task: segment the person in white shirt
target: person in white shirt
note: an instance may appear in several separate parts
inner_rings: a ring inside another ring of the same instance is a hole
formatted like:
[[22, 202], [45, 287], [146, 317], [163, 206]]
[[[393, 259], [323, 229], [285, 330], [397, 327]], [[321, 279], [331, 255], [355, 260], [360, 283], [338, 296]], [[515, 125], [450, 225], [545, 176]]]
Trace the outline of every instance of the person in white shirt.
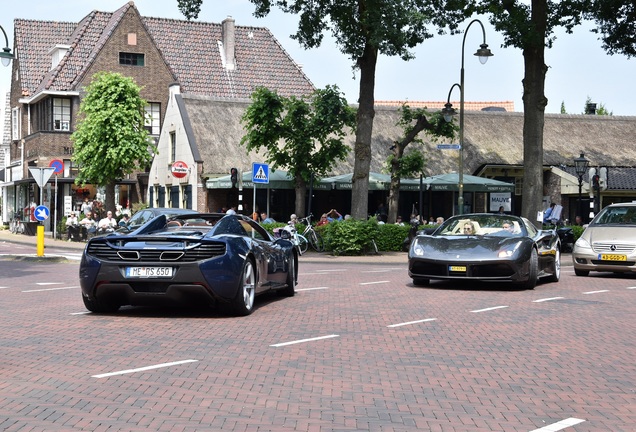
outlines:
[[99, 221], [98, 228], [105, 231], [112, 230], [117, 226], [117, 222], [115, 218], [113, 218], [113, 216], [112, 211], [108, 211], [107, 216]]
[[67, 240], [69, 241], [74, 240], [79, 241], [79, 229], [78, 220], [75, 214], [73, 212], [68, 215], [66, 222], [67, 232]]

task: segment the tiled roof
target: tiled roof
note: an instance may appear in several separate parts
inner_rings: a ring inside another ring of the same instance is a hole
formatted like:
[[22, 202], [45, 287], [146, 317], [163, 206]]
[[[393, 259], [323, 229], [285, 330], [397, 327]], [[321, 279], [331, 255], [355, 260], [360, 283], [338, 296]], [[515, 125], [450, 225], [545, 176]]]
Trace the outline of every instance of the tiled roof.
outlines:
[[[235, 26], [236, 64], [234, 71], [224, 68], [218, 43], [221, 39], [221, 24], [195, 22], [180, 20], [142, 17], [143, 22], [175, 77], [182, 87], [182, 92], [219, 97], [248, 98], [256, 86], [265, 86], [286, 95], [305, 95], [314, 91], [314, 86], [299, 67], [277, 41], [267, 28]], [[79, 23], [71, 23], [17, 19], [14, 25], [16, 50], [18, 54], [23, 96], [33, 96], [45, 90], [64, 91], [80, 90], [76, 87], [126, 12], [135, 7], [131, 1], [113, 13], [93, 11]], [[69, 51], [55, 69], [51, 70], [51, 58], [49, 51], [57, 44], [70, 45]]]
[[[636, 181], [636, 168], [627, 166], [607, 166], [607, 190], [610, 191], [614, 190], [617, 191], [635, 189]], [[574, 166], [566, 166], [561, 168], [568, 173], [577, 178], [577, 175]], [[583, 182], [590, 182], [587, 169], [583, 177]]]
[[[502, 109], [508, 112], [514, 112], [514, 101], [464, 101], [464, 109], [468, 111], [476, 111], [487, 110], [490, 108]], [[376, 106], [400, 106], [405, 103], [412, 108], [426, 108], [429, 110], [442, 110], [445, 106], [446, 102], [440, 101], [375, 101]], [[451, 101], [453, 108], [459, 111], [460, 103], [459, 101]]]

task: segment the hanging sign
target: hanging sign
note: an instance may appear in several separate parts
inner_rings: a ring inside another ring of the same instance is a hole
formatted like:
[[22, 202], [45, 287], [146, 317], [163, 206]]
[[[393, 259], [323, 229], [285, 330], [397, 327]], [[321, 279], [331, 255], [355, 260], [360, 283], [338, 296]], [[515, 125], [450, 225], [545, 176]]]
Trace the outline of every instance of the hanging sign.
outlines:
[[176, 161], [172, 164], [171, 171], [173, 176], [177, 178], [181, 178], [185, 177], [188, 173], [189, 171], [188, 166], [185, 162], [181, 161]]

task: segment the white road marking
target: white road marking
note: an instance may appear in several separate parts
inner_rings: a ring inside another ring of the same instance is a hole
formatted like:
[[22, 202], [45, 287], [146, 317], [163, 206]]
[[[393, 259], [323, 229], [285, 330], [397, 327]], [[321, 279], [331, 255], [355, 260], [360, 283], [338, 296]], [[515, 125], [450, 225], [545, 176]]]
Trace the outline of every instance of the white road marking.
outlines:
[[314, 287], [312, 288], [296, 289], [297, 293], [299, 291], [304, 291], [319, 290], [330, 289], [327, 287]]
[[323, 336], [319, 337], [304, 339], [294, 341], [286, 342], [270, 345], [270, 347], [281, 347], [289, 345], [315, 341], [339, 337], [339, 335], [333, 334], [331, 335]]
[[497, 306], [493, 307], [482, 309], [470, 311], [470, 312], [474, 313], [478, 313], [483, 312], [490, 311], [503, 308], [507, 308], [510, 306]]
[[629, 287], [625, 288], [631, 290], [632, 289], [636, 289], [636, 286], [631, 286], [633, 287]]
[[388, 283], [391, 281], [386, 280], [384, 281], [379, 281], [369, 282], [361, 283], [358, 285], [366, 285], [379, 284]]
[[113, 372], [95, 375], [91, 376], [94, 378], [103, 378], [113, 376], [133, 373], [162, 368], [183, 364], [195, 362], [198, 362], [198, 360], [191, 359], [185, 360], [167, 363], [165, 363], [149, 366], [139, 368]]
[[80, 312], [72, 313], [69, 315], [80, 315], [89, 314], [92, 312], [88, 311], [83, 311], [85, 312]]
[[429, 319], [425, 319], [407, 322], [389, 325], [386, 327], [393, 328], [408, 325], [420, 323], [434, 321], [438, 319], [436, 318], [427, 318]]
[[583, 294], [592, 294], [608, 292], [611, 290], [599, 290], [597, 291], [583, 292]]
[[6, 289], [9, 287], [4, 286], [1, 286], [0, 289]]
[[558, 422], [541, 428], [530, 431], [531, 432], [555, 432], [566, 428], [586, 421], [586, 420], [574, 418], [569, 418]]
[[21, 292], [26, 293], [37, 292], [52, 291], [61, 290], [76, 289], [80, 287], [78, 286], [72, 286], [68, 287], [50, 288], [42, 289], [24, 290]]
[[362, 271], [359, 273], [383, 273], [395, 271], [395, 269], [383, 269], [381, 270], [376, 270]]
[[533, 302], [541, 302], [550, 301], [562, 299], [565, 297], [553, 297], [551, 298], [546, 298], [534, 300]]
[[42, 286], [55, 285], [59, 285], [64, 283], [62, 282], [39, 282], [41, 283], [36, 283], [36, 285]]
[[318, 269], [315, 271], [323, 273], [332, 272], [345, 272], [350, 271], [347, 269]]

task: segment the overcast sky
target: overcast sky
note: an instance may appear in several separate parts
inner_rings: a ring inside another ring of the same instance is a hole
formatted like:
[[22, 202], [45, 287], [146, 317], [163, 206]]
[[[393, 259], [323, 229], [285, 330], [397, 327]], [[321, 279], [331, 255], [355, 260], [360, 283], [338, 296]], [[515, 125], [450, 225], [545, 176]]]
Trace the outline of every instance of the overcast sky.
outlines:
[[[559, 34], [553, 49], [546, 51], [546, 62], [549, 67], [546, 83], [547, 113], [559, 113], [562, 101], [569, 114], [582, 114], [587, 97], [598, 104], [602, 104], [615, 115], [636, 116], [636, 59], [628, 59], [621, 55], [608, 56], [602, 49], [596, 35], [590, 32], [591, 25], [576, 28], [573, 35]], [[352, 71], [350, 59], [341, 53], [330, 37], [326, 38], [321, 48], [305, 51], [290, 36], [297, 28], [297, 17], [274, 10], [267, 18], [257, 19], [251, 15], [255, 7], [247, 0], [205, 0], [198, 21], [219, 23], [228, 16], [233, 16], [237, 26], [256, 26], [268, 28], [296, 62], [302, 65], [306, 74], [316, 87], [321, 88], [329, 84], [337, 84], [350, 103], [356, 103], [360, 76]], [[377, 66], [375, 100], [445, 101], [449, 90], [460, 78], [462, 35], [434, 37], [414, 49], [416, 59], [406, 62], [398, 58], [380, 57]], [[465, 100], [470, 101], [514, 101], [515, 111], [523, 111], [522, 98], [523, 58], [520, 50], [501, 47], [503, 39], [484, 18], [487, 42], [494, 54], [484, 66], [472, 55], [482, 42], [479, 26], [474, 24], [466, 36], [465, 61]], [[13, 49], [13, 18], [77, 22], [93, 10], [112, 12], [124, 5], [126, 0], [20, 0], [11, 3], [0, 20], [0, 24], [9, 35], [9, 45]], [[142, 16], [184, 19], [177, 7], [177, 0], [136, 0], [135, 4]], [[10, 68], [0, 67], [0, 94], [4, 97], [10, 86]], [[455, 89], [451, 100], [460, 100]], [[467, 28], [468, 20], [461, 28]]]

